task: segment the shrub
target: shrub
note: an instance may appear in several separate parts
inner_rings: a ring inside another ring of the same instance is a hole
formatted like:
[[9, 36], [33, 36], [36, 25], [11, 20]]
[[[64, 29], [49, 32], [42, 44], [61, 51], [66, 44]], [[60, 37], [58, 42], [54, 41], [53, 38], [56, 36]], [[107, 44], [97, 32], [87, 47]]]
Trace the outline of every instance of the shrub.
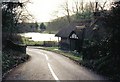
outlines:
[[58, 43], [54, 41], [44, 41], [43, 46], [50, 47], [54, 46], [58, 46]]

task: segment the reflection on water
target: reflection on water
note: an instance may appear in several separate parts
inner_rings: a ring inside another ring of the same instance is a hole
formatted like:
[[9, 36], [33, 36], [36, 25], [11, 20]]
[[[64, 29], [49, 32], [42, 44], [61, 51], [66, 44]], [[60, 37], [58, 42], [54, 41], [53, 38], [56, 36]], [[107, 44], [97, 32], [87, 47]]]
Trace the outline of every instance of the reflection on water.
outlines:
[[19, 34], [26, 37], [32, 37], [31, 40], [36, 41], [58, 41], [58, 39], [59, 38], [55, 37], [55, 34], [51, 34], [39, 33], [32, 32], [30, 33], [25, 33]]

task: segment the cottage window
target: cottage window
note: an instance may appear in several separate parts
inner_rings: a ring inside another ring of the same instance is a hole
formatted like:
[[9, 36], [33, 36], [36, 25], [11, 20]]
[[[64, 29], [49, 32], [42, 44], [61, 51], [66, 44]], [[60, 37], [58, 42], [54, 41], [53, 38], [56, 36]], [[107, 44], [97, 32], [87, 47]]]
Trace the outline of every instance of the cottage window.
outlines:
[[78, 39], [78, 37], [74, 32], [70, 37], [70, 38], [77, 39]]

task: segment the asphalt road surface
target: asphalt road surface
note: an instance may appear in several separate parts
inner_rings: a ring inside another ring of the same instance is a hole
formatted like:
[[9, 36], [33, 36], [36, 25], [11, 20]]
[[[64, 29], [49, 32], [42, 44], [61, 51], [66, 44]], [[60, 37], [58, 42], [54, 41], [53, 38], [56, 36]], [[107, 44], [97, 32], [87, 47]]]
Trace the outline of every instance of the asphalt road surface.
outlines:
[[8, 75], [6, 79], [9, 80], [104, 80], [103, 77], [102, 77], [87, 69], [77, 64], [68, 58], [63, 56], [59, 54], [54, 53], [52, 52], [39, 49], [36, 47], [27, 47], [27, 55], [28, 53], [31, 57], [30, 60], [20, 65], [11, 71]]

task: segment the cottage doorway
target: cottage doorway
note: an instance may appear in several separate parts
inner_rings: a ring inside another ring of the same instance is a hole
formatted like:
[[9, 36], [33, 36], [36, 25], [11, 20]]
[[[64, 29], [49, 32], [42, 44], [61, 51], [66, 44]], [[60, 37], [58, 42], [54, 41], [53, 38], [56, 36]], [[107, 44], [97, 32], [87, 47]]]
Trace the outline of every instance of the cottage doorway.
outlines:
[[73, 52], [73, 50], [78, 50], [78, 45], [79, 47], [78, 40], [79, 39], [70, 39], [70, 48]]

